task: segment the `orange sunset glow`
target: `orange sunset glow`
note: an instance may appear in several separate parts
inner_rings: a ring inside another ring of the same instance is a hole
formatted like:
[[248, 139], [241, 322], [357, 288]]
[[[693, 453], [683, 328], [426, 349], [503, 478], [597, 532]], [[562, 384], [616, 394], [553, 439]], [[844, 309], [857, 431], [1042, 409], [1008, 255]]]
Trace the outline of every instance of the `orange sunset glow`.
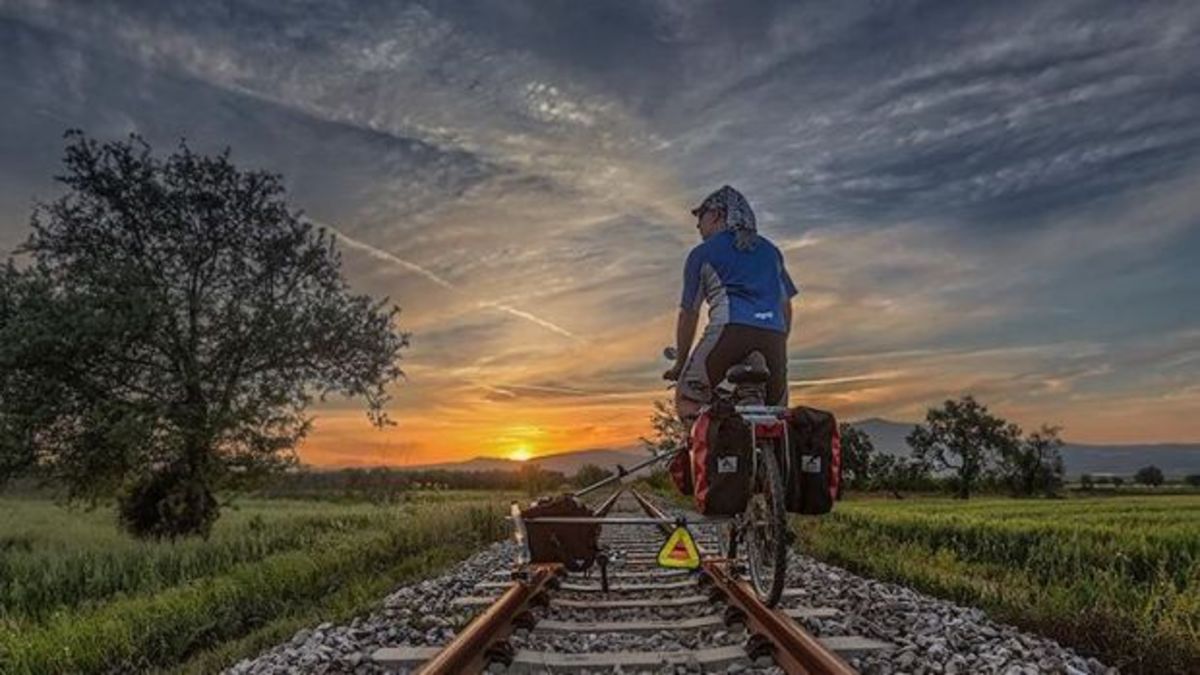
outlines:
[[[11, 252], [28, 236], [30, 204], [55, 196], [64, 128], [79, 127], [104, 140], [137, 132], [156, 148], [172, 148], [184, 137], [201, 153], [229, 147], [237, 165], [282, 174], [289, 205], [334, 235], [349, 287], [400, 306], [398, 327], [412, 334], [387, 410], [395, 426], [371, 428], [359, 402], [331, 399], [310, 408], [315, 424], [297, 453], [314, 466], [406, 466], [488, 457], [517, 459], [589, 448], [629, 449], [649, 432], [652, 401], [667, 397], [661, 349], [674, 341], [685, 257], [700, 240], [692, 208], [719, 186], [733, 184], [753, 205], [759, 232], [777, 246], [799, 291], [789, 348], [790, 400], [829, 409], [845, 420], [873, 417], [911, 423], [945, 399], [969, 393], [1024, 428], [1057, 423], [1068, 441], [1099, 443], [1200, 442], [1200, 206], [1200, 116], [1195, 115], [1195, 54], [1185, 23], [1156, 8], [1109, 25], [1083, 9], [1072, 19], [1006, 8], [935, 45], [870, 32], [888, 25], [799, 4], [738, 9], [754, 17], [738, 28], [678, 2], [599, 31], [589, 20], [527, 21], [500, 2], [486, 21], [447, 7], [382, 6], [335, 30], [319, 14], [285, 11], [296, 36], [263, 41], [260, 31], [199, 4], [95, 12], [84, 4], [25, 3], [6, 24], [15, 36], [3, 68], [5, 152], [0, 154], [0, 251]], [[1088, 57], [1100, 36], [1113, 40], [1113, 61], [1102, 66]], [[605, 37], [582, 42], [572, 29]]]

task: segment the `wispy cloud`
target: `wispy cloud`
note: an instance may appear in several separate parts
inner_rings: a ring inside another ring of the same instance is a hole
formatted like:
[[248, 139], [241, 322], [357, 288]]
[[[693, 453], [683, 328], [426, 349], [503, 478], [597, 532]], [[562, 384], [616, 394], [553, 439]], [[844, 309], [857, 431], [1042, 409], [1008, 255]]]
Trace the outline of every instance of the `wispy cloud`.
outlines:
[[720, 183], [735, 183], [754, 201], [764, 233], [779, 244], [802, 291], [791, 345], [793, 396], [849, 416], [912, 416], [946, 396], [973, 390], [1022, 422], [1059, 421], [1075, 439], [1126, 439], [1140, 410], [1162, 438], [1200, 439], [1194, 416], [1180, 411], [1196, 400], [1198, 318], [1188, 310], [1200, 288], [1200, 184], [1200, 7], [1100, 2], [858, 5], [763, 3], [460, 3], [85, 3], [13, 0], [0, 6], [0, 121], [6, 133], [0, 168], [0, 245], [23, 239], [31, 199], [52, 194], [63, 126], [78, 126], [105, 138], [137, 131], [164, 148], [183, 136], [204, 149], [232, 145], [235, 161], [284, 173], [293, 203], [334, 228], [354, 287], [395, 299], [414, 338], [395, 398], [399, 429], [375, 433], [345, 401], [325, 404], [306, 454], [351, 463], [359, 446], [365, 463], [506, 452], [518, 441], [542, 449], [629, 444], [646, 431], [650, 400], [665, 396], [660, 348], [671, 341], [682, 259], [695, 238], [686, 208]]
[[348, 236], [329, 225], [322, 225], [342, 243], [350, 248], [367, 253], [372, 258], [396, 265], [421, 276], [439, 286], [452, 290], [457, 289], [455, 285], [432, 272], [412, 262], [400, 258], [392, 254], [369, 245]]
[[[443, 288], [458, 291], [458, 287], [454, 284], [425, 268], [348, 236], [329, 225], [324, 225], [337, 239], [350, 248], [364, 252], [376, 259], [399, 266], [409, 271], [416, 273]], [[533, 314], [499, 302], [481, 301], [477, 305], [482, 308], [492, 308], [532, 323], [565, 337], [575, 340], [580, 339], [567, 330]]]

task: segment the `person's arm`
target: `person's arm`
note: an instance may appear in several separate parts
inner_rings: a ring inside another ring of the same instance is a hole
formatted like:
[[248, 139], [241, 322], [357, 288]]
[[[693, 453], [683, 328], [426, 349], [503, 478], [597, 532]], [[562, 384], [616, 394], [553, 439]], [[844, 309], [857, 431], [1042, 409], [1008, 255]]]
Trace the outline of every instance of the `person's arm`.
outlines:
[[798, 290], [787, 271], [785, 263], [781, 251], [779, 257], [779, 266], [782, 295], [783, 299], [781, 304], [786, 334], [790, 336], [793, 316], [792, 298], [798, 294]]
[[665, 372], [663, 378], [670, 380], [677, 380], [687, 360], [691, 348], [698, 322], [700, 305], [702, 300], [700, 277], [701, 257], [703, 257], [698, 246], [689, 254], [684, 267], [683, 290], [676, 324], [676, 360], [672, 368]]
[[681, 370], [687, 359], [694, 339], [699, 317], [699, 312], [681, 308], [678, 313], [676, 331], [676, 343], [677, 355], [675, 364], [677, 368]]

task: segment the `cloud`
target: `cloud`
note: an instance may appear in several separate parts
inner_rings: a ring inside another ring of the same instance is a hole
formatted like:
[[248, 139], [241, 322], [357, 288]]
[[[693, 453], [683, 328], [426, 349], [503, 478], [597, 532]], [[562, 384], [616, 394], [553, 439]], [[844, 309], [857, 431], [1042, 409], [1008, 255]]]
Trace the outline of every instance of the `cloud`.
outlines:
[[[741, 157], [738, 179], [770, 195], [772, 212], [789, 214], [789, 221], [955, 219], [970, 225], [1027, 229], [1048, 212], [1061, 212], [1106, 195], [1134, 189], [1187, 168], [1200, 140], [1200, 126], [1189, 112], [1197, 103], [1196, 41], [1178, 29], [1200, 22], [1200, 11], [1179, 6], [1145, 6], [1131, 14], [1102, 11], [1093, 3], [1057, 3], [1050, 5], [992, 7], [969, 12], [946, 4], [925, 6], [917, 13], [898, 7], [888, 17], [847, 10], [843, 21], [821, 23], [803, 10], [774, 18], [780, 34], [809, 37], [744, 49], [708, 73], [679, 105], [687, 111], [678, 153]], [[703, 182], [714, 182], [727, 166], [693, 161], [685, 164]], [[832, 39], [813, 26], [839, 26]]]
[[[405, 269], [416, 273], [439, 286], [451, 290], [458, 290], [454, 284], [415, 263], [405, 260], [350, 237], [330, 226], [325, 226], [341, 242], [351, 248], [365, 252], [375, 259], [400, 266]], [[515, 317], [528, 321], [557, 334], [575, 340], [580, 339], [567, 330], [533, 314], [502, 303], [489, 301], [481, 301], [476, 305], [481, 308], [493, 308]]]
[[371, 257], [385, 262], [397, 265], [405, 269], [416, 273], [437, 285], [447, 289], [455, 289], [454, 284], [415, 263], [405, 260], [352, 238], [339, 231], [331, 226], [323, 225], [329, 231], [341, 242], [350, 248], [367, 253]]
[[[974, 6], [921, 2], [874, 5], [649, 1], [636, 3], [431, 2], [281, 3], [244, 0], [230, 3], [10, 2], [0, 7], [0, 122], [5, 128], [0, 174], [0, 245], [22, 238], [31, 197], [52, 194], [62, 126], [80, 126], [105, 139], [138, 130], [162, 149], [184, 135], [204, 150], [232, 145], [236, 162], [284, 173], [292, 203], [336, 229], [351, 285], [402, 305], [402, 327], [415, 333], [395, 399], [396, 431], [372, 432], [348, 400], [325, 405], [305, 452], [348, 462], [346, 445], [404, 443], [404, 461], [507, 451], [518, 440], [543, 450], [628, 444], [646, 431], [650, 400], [666, 397], [659, 352], [671, 340], [683, 258], [695, 237], [686, 208], [721, 183], [745, 190], [802, 289], [791, 343], [793, 396], [849, 415], [874, 414], [912, 418], [943, 397], [972, 390], [1023, 421], [1064, 420], [1070, 437], [1118, 437], [1121, 430], [1086, 411], [1157, 405], [1174, 411], [1194, 399], [1196, 317], [1186, 309], [1200, 290], [1200, 216], [1195, 199], [1200, 163], [1200, 9], [1187, 5], [1062, 2]], [[1200, 439], [1191, 415], [1160, 416], [1150, 411], [1165, 438]]]

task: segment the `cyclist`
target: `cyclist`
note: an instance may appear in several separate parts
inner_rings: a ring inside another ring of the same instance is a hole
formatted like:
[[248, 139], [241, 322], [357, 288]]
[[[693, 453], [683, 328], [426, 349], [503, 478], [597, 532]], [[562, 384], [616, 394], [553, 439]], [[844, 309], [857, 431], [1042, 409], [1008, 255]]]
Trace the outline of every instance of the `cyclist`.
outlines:
[[[787, 360], [786, 345], [792, 318], [791, 298], [798, 294], [777, 247], [757, 232], [755, 216], [745, 196], [726, 184], [693, 209], [702, 242], [690, 251], [684, 267], [683, 291], [676, 329], [677, 356], [674, 365], [663, 374], [664, 379], [678, 381], [675, 399], [677, 414], [689, 427], [712, 396], [712, 388], [724, 378], [726, 370], [757, 350], [764, 356], [771, 376], [767, 384], [767, 405], [787, 405]], [[693, 351], [692, 347], [702, 300], [708, 304], [708, 323]]]

